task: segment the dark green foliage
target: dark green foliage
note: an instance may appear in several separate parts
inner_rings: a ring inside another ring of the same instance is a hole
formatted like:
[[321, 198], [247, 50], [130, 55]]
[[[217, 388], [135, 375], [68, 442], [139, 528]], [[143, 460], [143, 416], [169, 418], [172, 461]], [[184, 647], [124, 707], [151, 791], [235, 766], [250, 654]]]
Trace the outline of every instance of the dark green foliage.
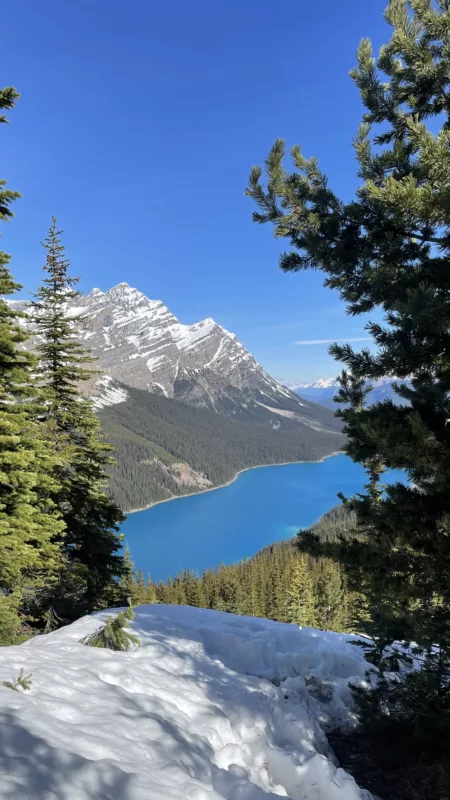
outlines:
[[398, 728], [389, 730], [382, 735], [359, 727], [354, 732], [342, 734], [339, 730], [327, 734], [328, 741], [339, 761], [340, 766], [352, 775], [360, 786], [371, 792], [374, 798], [382, 800], [450, 800], [449, 784], [450, 758], [446, 740], [441, 740], [441, 748], [434, 752], [432, 760], [426, 761], [418, 739], [411, 736], [399, 735]]
[[[358, 535], [334, 550], [344, 563], [349, 581], [367, 595], [374, 644], [366, 648], [368, 657], [383, 670], [378, 687], [366, 699], [364, 717], [369, 725], [369, 706], [376, 720], [398, 725], [425, 738], [441, 718], [437, 729], [450, 735], [450, 612], [450, 254], [450, 3], [446, 0], [390, 0], [385, 17], [392, 29], [391, 39], [374, 59], [369, 39], [361, 41], [353, 76], [366, 110], [354, 143], [361, 181], [355, 199], [345, 203], [332, 192], [315, 159], [306, 159], [297, 147], [291, 149], [295, 170], [289, 174], [283, 166], [284, 144], [278, 140], [267, 158], [267, 189], [261, 183], [261, 168], [253, 168], [247, 192], [260, 206], [254, 221], [274, 224], [275, 236], [288, 238], [293, 250], [281, 257], [281, 267], [288, 272], [317, 267], [326, 274], [325, 284], [338, 290], [352, 316], [381, 308], [385, 322], [370, 322], [366, 327], [377, 348], [356, 353], [350, 346], [333, 345], [329, 351], [344, 364], [339, 395], [349, 456], [366, 466], [368, 480], [365, 492], [347, 502], [357, 516]], [[418, 643], [422, 670], [391, 682], [389, 671], [398, 664], [399, 652], [385, 650], [395, 639]], [[370, 405], [368, 381], [393, 377], [398, 404], [391, 398]], [[390, 467], [404, 469], [407, 481], [383, 487], [382, 473]]]
[[139, 638], [125, 629], [126, 624], [135, 618], [130, 598], [128, 601], [128, 608], [124, 609], [116, 616], [110, 616], [102, 627], [92, 634], [83, 638], [80, 642], [86, 646], [109, 649], [116, 651], [127, 651], [131, 646], [140, 644]]
[[[268, 618], [283, 622], [290, 622], [305, 626], [321, 627], [331, 630], [364, 632], [364, 625], [355, 628], [355, 620], [360, 621], [356, 614], [354, 593], [347, 589], [343, 572], [336, 562], [326, 557], [312, 557], [299, 552], [297, 538], [266, 548], [256, 555], [237, 564], [226, 565], [222, 563], [217, 569], [207, 569], [200, 578], [187, 569], [165, 583], [153, 584], [148, 580], [146, 588], [148, 602], [154, 602], [153, 598], [162, 603], [188, 605], [224, 611], [231, 613]], [[298, 536], [300, 540], [307, 533], [312, 536], [315, 530], [326, 530], [326, 536], [330, 536], [333, 529], [336, 540], [340, 532], [345, 538], [348, 514], [331, 510], [329, 520], [323, 519], [308, 531]], [[132, 591], [134, 597], [139, 583], [139, 578]]]
[[17, 640], [21, 630], [21, 620], [18, 613], [20, 601], [20, 592], [16, 590], [15, 592], [11, 592], [7, 595], [0, 595], [0, 646], [2, 646], [19, 643]]
[[299, 424], [295, 430], [286, 431], [256, 426], [227, 419], [209, 410], [191, 407], [182, 402], [127, 387], [129, 398], [127, 402], [102, 409], [99, 414], [102, 428], [114, 446], [117, 464], [112, 471], [111, 488], [112, 495], [121, 507], [128, 510], [140, 508], [153, 502], [196, 490], [191, 486], [179, 485], [170, 469], [174, 463], [187, 463], [197, 472], [203, 474], [216, 486], [232, 479], [238, 470], [262, 464], [316, 460], [342, 448], [344, 440], [341, 434], [316, 430]]
[[[294, 623], [306, 627], [316, 625], [316, 611], [314, 599], [314, 586], [311, 567], [306, 556], [299, 556], [293, 560], [291, 568], [287, 580], [287, 586], [285, 590], [285, 604], [284, 613], [286, 622]], [[323, 605], [322, 600], [317, 594], [316, 605]]]
[[106, 588], [122, 572], [121, 539], [118, 531], [124, 515], [105, 493], [107, 482], [107, 468], [111, 463], [111, 447], [101, 434], [98, 420], [90, 401], [81, 396], [82, 385], [94, 377], [89, 365], [94, 360], [83, 348], [77, 339], [73, 319], [66, 314], [66, 303], [77, 296], [75, 289], [78, 279], [70, 277], [68, 270], [69, 265], [54, 218], [44, 245], [47, 254], [43, 284], [35, 295], [34, 305], [37, 312], [33, 317], [35, 332], [38, 336], [39, 375], [40, 389], [46, 404], [40, 415], [40, 422], [52, 425], [55, 449], [62, 461], [56, 472], [58, 486], [52, 497], [63, 518], [66, 528], [62, 541], [63, 551], [80, 580], [84, 580], [84, 592], [77, 592], [71, 599], [67, 591], [67, 573], [52, 598], [52, 604], [57, 612], [69, 619], [96, 608]]
[[18, 676], [15, 681], [3, 681], [4, 686], [13, 690], [17, 692], [20, 688], [26, 691], [31, 690], [31, 680], [32, 674], [25, 675], [22, 667]]
[[298, 543], [300, 544], [305, 534], [313, 535], [320, 543], [331, 542], [337, 542], [342, 538], [346, 539], [354, 537], [356, 526], [356, 514], [342, 504], [333, 507], [327, 512], [307, 531], [303, 531], [298, 534]]
[[[42, 589], [55, 582], [60, 556], [60, 548], [54, 538], [65, 529], [50, 496], [56, 485], [53, 474], [59, 458], [52, 451], [52, 431], [48, 425], [37, 424], [36, 415], [40, 400], [33, 385], [33, 376], [36, 370], [36, 359], [21, 348], [27, 338], [20, 324], [20, 314], [13, 311], [4, 299], [0, 299], [0, 644], [14, 643], [23, 634], [22, 625], [29, 617], [23, 603], [24, 591], [28, 596], [28, 606], [32, 608], [31, 618], [39, 618], [41, 611], [39, 599]], [[22, 287], [13, 280], [8, 267], [10, 256], [0, 249], [0, 297], [13, 294]], [[7, 220], [13, 216], [10, 205], [20, 195], [5, 188], [5, 181], [0, 181], [0, 220]], [[13, 88], [0, 90], [0, 109], [11, 109], [18, 95]], [[0, 116], [0, 123], [7, 121], [5, 116]]]
[[115, 605], [124, 605], [128, 602], [128, 598], [131, 598], [134, 602], [135, 586], [135, 566], [132, 560], [129, 548], [127, 544], [124, 554], [122, 573], [119, 580], [116, 585], [115, 592]]

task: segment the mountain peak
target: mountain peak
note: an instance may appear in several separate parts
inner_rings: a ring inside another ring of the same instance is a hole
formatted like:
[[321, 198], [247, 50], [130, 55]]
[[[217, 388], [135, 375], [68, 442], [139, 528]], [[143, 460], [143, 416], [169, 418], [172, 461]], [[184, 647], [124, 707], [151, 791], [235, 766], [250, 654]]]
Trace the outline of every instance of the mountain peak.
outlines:
[[[101, 367], [112, 380], [129, 386], [180, 398], [195, 405], [205, 405], [216, 410], [222, 405], [227, 405], [229, 413], [246, 419], [257, 413], [271, 419], [278, 406], [288, 407], [289, 413], [297, 413], [301, 405], [295, 396], [281, 386], [265, 372], [235, 335], [221, 326], [210, 316], [191, 325], [182, 324], [160, 300], [152, 300], [123, 280], [104, 293], [94, 289], [83, 304], [85, 325], [83, 337], [99, 361]], [[254, 403], [249, 410], [248, 401]]]
[[140, 295], [142, 294], [139, 290], [135, 288], [130, 286], [127, 282], [121, 282], [111, 288], [105, 293], [109, 296], [113, 296], [119, 294], [136, 294]]
[[[295, 427], [299, 424], [316, 429], [336, 430], [336, 423], [328, 411], [318, 412], [266, 373], [235, 335], [218, 324], [210, 317], [190, 325], [182, 324], [160, 300], [152, 300], [126, 282], [121, 282], [104, 292], [95, 287], [87, 296], [80, 296], [67, 302], [67, 315], [73, 318], [79, 317], [78, 336], [98, 360], [100, 368], [107, 377], [106, 383], [91, 387], [93, 395], [99, 395], [98, 406], [124, 401], [122, 386], [143, 389], [199, 407], [205, 407], [237, 420], [264, 425], [274, 429]], [[9, 301], [15, 309], [21, 301]]]

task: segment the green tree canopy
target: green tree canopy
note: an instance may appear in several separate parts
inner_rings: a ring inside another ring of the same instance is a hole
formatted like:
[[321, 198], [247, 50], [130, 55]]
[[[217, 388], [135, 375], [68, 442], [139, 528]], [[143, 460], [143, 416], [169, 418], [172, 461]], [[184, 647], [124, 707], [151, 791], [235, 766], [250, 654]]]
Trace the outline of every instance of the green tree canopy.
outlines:
[[75, 287], [79, 280], [68, 275], [69, 264], [54, 217], [44, 246], [47, 252], [44, 281], [35, 296], [33, 321], [38, 339], [40, 388], [46, 403], [41, 419], [53, 424], [55, 445], [64, 463], [57, 472], [59, 484], [54, 499], [67, 525], [63, 540], [64, 552], [85, 581], [85, 591], [73, 598], [76, 608], [71, 609], [66, 596], [63, 614], [71, 616], [93, 609], [99, 602], [106, 587], [122, 574], [123, 564], [119, 526], [125, 516], [105, 492], [108, 481], [107, 467], [112, 463], [110, 446], [101, 434], [99, 421], [84, 387], [96, 374], [89, 366], [94, 360], [79, 341], [74, 320], [67, 313], [67, 301], [77, 297]]
[[[392, 30], [391, 38], [375, 58], [368, 38], [361, 42], [352, 76], [366, 110], [354, 141], [360, 185], [354, 198], [346, 203], [334, 193], [315, 159], [305, 157], [297, 145], [291, 149], [294, 170], [284, 168], [285, 144], [277, 140], [266, 161], [267, 184], [263, 184], [261, 167], [253, 167], [247, 192], [260, 208], [253, 216], [256, 222], [273, 224], [275, 236], [288, 239], [292, 248], [280, 258], [283, 271], [319, 269], [325, 273], [325, 285], [338, 290], [351, 316], [382, 309], [385, 322], [371, 322], [366, 327], [376, 346], [376, 351], [333, 345], [329, 351], [344, 365], [338, 399], [347, 406], [339, 412], [346, 425], [348, 455], [366, 466], [368, 477], [366, 491], [350, 501], [366, 539], [347, 546], [343, 555], [354, 580], [369, 596], [375, 636], [383, 646], [397, 638], [416, 641], [425, 654], [427, 689], [416, 703], [398, 703], [398, 692], [390, 710], [410, 720], [427, 718], [437, 695], [448, 694], [450, 644], [450, 344], [450, 1], [442, 0], [390, 0], [385, 16]], [[398, 400], [370, 404], [370, 381], [382, 377], [394, 378]], [[387, 467], [405, 470], [405, 481], [383, 488], [382, 476]], [[437, 643], [440, 655], [436, 661], [432, 649]]]
[[[41, 589], [55, 580], [60, 558], [60, 549], [53, 539], [63, 531], [64, 523], [59, 519], [51, 496], [55, 486], [53, 473], [57, 460], [53, 455], [49, 427], [36, 424], [35, 417], [39, 399], [32, 385], [37, 362], [34, 357], [22, 349], [27, 337], [21, 324], [21, 316], [3, 298], [15, 293], [22, 287], [14, 281], [9, 269], [10, 256], [0, 249], [0, 373], [0, 644], [7, 643], [20, 626], [17, 612], [37, 614]], [[0, 180], [0, 219], [7, 220], [13, 216], [10, 205], [21, 195], [6, 188], [6, 181]], [[0, 89], [0, 109], [12, 109], [18, 96], [14, 88]], [[6, 115], [0, 115], [0, 123], [7, 123]]]

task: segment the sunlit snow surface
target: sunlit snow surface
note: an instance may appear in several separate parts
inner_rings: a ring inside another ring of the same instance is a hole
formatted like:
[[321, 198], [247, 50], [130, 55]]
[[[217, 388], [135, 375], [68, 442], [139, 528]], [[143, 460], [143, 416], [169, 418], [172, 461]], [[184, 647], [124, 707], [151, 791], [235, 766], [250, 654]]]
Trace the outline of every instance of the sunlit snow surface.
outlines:
[[1, 686], [0, 798], [56, 800], [258, 800], [282, 796], [298, 800], [368, 800], [370, 794], [359, 789], [353, 779], [334, 764], [322, 725], [339, 723], [345, 726], [351, 722], [348, 680], [362, 681], [366, 665], [359, 649], [348, 643], [350, 637], [218, 612], [174, 606], [138, 607], [132, 628], [140, 637], [141, 647], [122, 654], [80, 645], [79, 639], [96, 629], [108, 612], [85, 618], [59, 631], [30, 641], [19, 647], [0, 648], [0, 681], [14, 679], [22, 668], [32, 675], [32, 690], [23, 694]]

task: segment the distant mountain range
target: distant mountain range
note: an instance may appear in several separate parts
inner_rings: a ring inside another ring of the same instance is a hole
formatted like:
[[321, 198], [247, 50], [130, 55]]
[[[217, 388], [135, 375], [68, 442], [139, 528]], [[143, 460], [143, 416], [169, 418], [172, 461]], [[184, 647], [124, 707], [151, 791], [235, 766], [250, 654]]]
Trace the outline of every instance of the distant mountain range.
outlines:
[[[335, 403], [333, 399], [339, 389], [338, 380], [330, 378], [321, 378], [316, 381], [311, 383], [288, 383], [284, 384], [288, 388], [302, 397], [331, 409], [336, 409], [340, 405]], [[373, 382], [373, 389], [368, 397], [368, 402], [378, 402], [388, 398], [395, 398], [396, 402], [400, 402], [400, 398], [394, 391], [392, 387], [392, 379], [388, 380], [381, 380]]]
[[[104, 374], [88, 387], [101, 417], [102, 422], [117, 450], [118, 463], [113, 484], [115, 494], [125, 508], [141, 506], [195, 489], [204, 489], [230, 478], [238, 469], [263, 463], [320, 458], [339, 449], [343, 443], [340, 423], [330, 410], [284, 386], [269, 375], [234, 335], [209, 318], [192, 325], [183, 325], [161, 301], [152, 300], [126, 283], [121, 283], [106, 292], [96, 289], [69, 302], [66, 311], [76, 322], [80, 339], [95, 355]], [[28, 312], [31, 326], [34, 309], [27, 301], [8, 301], [12, 307]], [[215, 446], [222, 457], [220, 469], [213, 454]], [[31, 338], [30, 347], [36, 346], [38, 340]], [[188, 412], [187, 405], [202, 413]], [[234, 443], [232, 447], [224, 445], [225, 440]]]

